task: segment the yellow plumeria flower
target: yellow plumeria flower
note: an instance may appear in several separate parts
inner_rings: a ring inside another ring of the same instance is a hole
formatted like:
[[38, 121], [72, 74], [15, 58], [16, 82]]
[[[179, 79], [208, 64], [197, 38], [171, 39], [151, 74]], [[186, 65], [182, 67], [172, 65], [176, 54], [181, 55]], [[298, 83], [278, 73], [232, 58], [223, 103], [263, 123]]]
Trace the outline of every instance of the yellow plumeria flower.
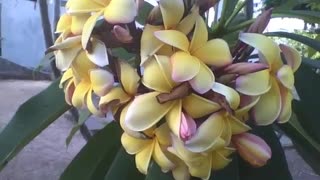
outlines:
[[198, 16], [196, 23], [196, 25], [191, 42], [190, 43], [186, 35], [178, 31], [174, 30], [168, 30], [158, 31], [154, 33], [157, 38], [167, 44], [179, 49], [179, 50], [172, 55], [170, 59], [172, 66], [172, 71], [171, 75], [172, 79], [176, 82], [183, 82], [188, 81], [194, 90], [201, 94], [202, 94], [210, 90], [213, 85], [215, 81], [215, 77], [211, 69], [207, 65], [217, 68], [225, 66], [231, 63], [232, 61], [231, 53], [230, 53], [228, 45], [224, 40], [220, 39], [215, 39], [208, 41], [208, 36], [207, 27], [204, 21], [201, 16]]
[[184, 124], [181, 122], [182, 116], [184, 113], [193, 118], [197, 118], [202, 117], [218, 110], [222, 107], [218, 104], [193, 93], [185, 92], [188, 91], [188, 85], [186, 88], [185, 84], [177, 84], [171, 80], [171, 74], [169, 58], [165, 56], [155, 56], [155, 59], [146, 62], [142, 82], [145, 86], [154, 91], [147, 93], [136, 96], [129, 107], [125, 119], [125, 123], [128, 128], [134, 131], [143, 131], [152, 127], [163, 118], [165, 117], [169, 127], [174, 134], [179, 137], [180, 135], [180, 130]]
[[[89, 60], [85, 52], [81, 52], [71, 66], [71, 69], [68, 69], [64, 74], [61, 80], [61, 84], [67, 83], [67, 89], [74, 86], [74, 93], [68, 93], [68, 95], [72, 95], [72, 98], [68, 97], [66, 100], [74, 106], [80, 108], [86, 105], [90, 111], [94, 114], [101, 116], [102, 114], [95, 106], [93, 102], [93, 91], [97, 96], [102, 96], [106, 94], [112, 87], [114, 82], [114, 78], [112, 74], [106, 70], [100, 69]], [[71, 99], [71, 102], [68, 100]]]
[[217, 145], [217, 149], [206, 153], [195, 153], [190, 151], [184, 146], [183, 142], [176, 137], [172, 135], [172, 147], [168, 148], [169, 152], [173, 153], [183, 161], [184, 161], [188, 168], [189, 173], [193, 176], [196, 177], [206, 180], [210, 178], [212, 170], [218, 170], [223, 168], [228, 165], [231, 161], [232, 160], [227, 157], [235, 151], [233, 148], [225, 147], [223, 143], [218, 146]]
[[[259, 101], [255, 106], [253, 110], [253, 114], [254, 118], [258, 125], [268, 125], [272, 123], [276, 120], [280, 123], [285, 123], [290, 119], [292, 111], [291, 106], [291, 102], [293, 98], [292, 93], [294, 86], [294, 75], [293, 73], [297, 70], [301, 63], [301, 58], [298, 51], [285, 45], [280, 45], [280, 48], [275, 42], [268, 38], [264, 36], [259, 34], [248, 33], [244, 33], [240, 35], [240, 40], [249, 45], [257, 49], [260, 53], [260, 61], [269, 65], [269, 69], [268, 70], [269, 74], [265, 76], [265, 80], [269, 80], [270, 85], [270, 89], [266, 93], [262, 95]], [[281, 57], [281, 50], [285, 58], [286, 64], [283, 63]]]
[[170, 135], [170, 131], [167, 124], [163, 124], [157, 128], [152, 127], [149, 131], [148, 137], [143, 139], [139, 138], [133, 137], [125, 133], [122, 134], [121, 141], [123, 146], [127, 152], [132, 155], [135, 155], [135, 159], [136, 165], [139, 171], [144, 174], [147, 174], [148, 168], [150, 163], [152, 159], [160, 166], [163, 172], [167, 172], [172, 169], [173, 169], [175, 165], [169, 159], [166, 154], [168, 153], [166, 148], [171, 145]]
[[71, 33], [74, 35], [81, 35], [82, 33], [83, 27], [86, 22], [90, 16], [89, 12], [84, 14], [80, 14], [76, 15], [65, 14], [61, 16], [58, 22], [56, 30], [56, 33], [62, 33], [62, 34], [70, 32]]
[[198, 15], [198, 7], [196, 6], [191, 10], [190, 14], [183, 18], [184, 13], [185, 11], [184, 4], [183, 0], [159, 0], [159, 7], [161, 12], [163, 21], [163, 25], [157, 26], [146, 24], [141, 38], [141, 66], [148, 60], [156, 53], [160, 55], [167, 55], [162, 53], [159, 53], [159, 51], [165, 51], [169, 48], [164, 46], [165, 44], [154, 37], [154, 32], [161, 30], [177, 30], [185, 34], [187, 34], [191, 31], [194, 26], [196, 19]]

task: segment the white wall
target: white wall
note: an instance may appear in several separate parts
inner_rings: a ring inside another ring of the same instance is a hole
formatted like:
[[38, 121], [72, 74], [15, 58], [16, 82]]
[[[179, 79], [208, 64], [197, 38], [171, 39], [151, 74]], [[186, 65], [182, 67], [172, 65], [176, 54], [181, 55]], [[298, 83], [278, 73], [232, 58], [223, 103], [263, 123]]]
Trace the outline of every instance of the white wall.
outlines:
[[[45, 45], [42, 30], [40, 14], [38, 6], [36, 8], [33, 2], [26, 0], [1, 0], [2, 5], [1, 22], [1, 35], [3, 39], [2, 42], [2, 57], [21, 65], [28, 67], [36, 67], [41, 59], [44, 55]], [[52, 15], [52, 12], [49, 13]]]

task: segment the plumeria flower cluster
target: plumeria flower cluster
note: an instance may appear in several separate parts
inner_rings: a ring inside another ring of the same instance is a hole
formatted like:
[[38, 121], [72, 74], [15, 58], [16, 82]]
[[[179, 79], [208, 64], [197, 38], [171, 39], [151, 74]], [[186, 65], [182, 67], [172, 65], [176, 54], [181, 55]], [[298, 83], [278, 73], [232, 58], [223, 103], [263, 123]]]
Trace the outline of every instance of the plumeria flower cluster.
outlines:
[[[301, 62], [299, 53], [294, 49], [285, 45], [279, 45], [263, 35], [257, 33], [260, 25], [255, 24], [245, 33], [240, 34], [238, 43], [232, 53], [227, 42], [222, 39], [210, 39], [206, 23], [200, 13], [203, 5], [209, 5], [198, 0], [189, 7], [181, 0], [160, 0], [151, 12], [147, 22], [141, 31], [135, 26], [135, 19], [143, 2], [139, 0], [69, 0], [66, 5], [67, 13], [61, 17], [57, 27], [57, 32], [62, 33], [50, 50], [55, 52], [57, 67], [64, 73], [60, 85], [64, 89], [66, 101], [71, 105], [78, 108], [87, 107], [94, 115], [103, 116], [111, 112], [123, 130], [121, 142], [128, 154], [135, 155], [136, 168], [143, 174], [147, 174], [149, 165], [152, 161], [158, 164], [164, 172], [171, 172], [176, 180], [187, 180], [192, 176], [207, 180], [214, 171], [224, 168], [232, 161], [231, 155], [236, 151], [253, 166], [260, 167], [266, 164], [272, 153], [266, 142], [250, 132], [252, 125], [268, 125], [274, 122], [283, 123], [287, 122], [291, 115], [292, 91], [294, 87], [294, 74]], [[127, 61], [113, 56], [111, 49], [115, 47], [122, 47], [136, 54], [137, 66], [133, 66]], [[256, 62], [249, 62], [244, 53], [249, 48], [259, 52], [259, 57]], [[97, 26], [101, 20], [104, 27], [101, 31]]]

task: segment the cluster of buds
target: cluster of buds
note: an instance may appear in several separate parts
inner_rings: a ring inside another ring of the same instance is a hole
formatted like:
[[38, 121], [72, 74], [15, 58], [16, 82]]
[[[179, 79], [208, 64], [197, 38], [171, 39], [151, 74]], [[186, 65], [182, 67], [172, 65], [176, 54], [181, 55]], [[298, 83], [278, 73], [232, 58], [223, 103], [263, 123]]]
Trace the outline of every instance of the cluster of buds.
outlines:
[[[278, 45], [270, 39], [253, 31], [260, 25], [254, 24], [249, 32], [240, 34], [238, 43], [231, 53], [228, 43], [222, 39], [209, 39], [207, 25], [201, 15], [201, 1], [192, 1], [196, 3], [186, 3], [182, 0], [160, 0], [159, 5], [154, 7], [141, 33], [135, 26], [135, 19], [143, 1], [137, 0], [69, 0], [66, 5], [67, 14], [63, 15], [58, 23], [57, 32], [62, 33], [50, 50], [55, 52], [57, 67], [64, 72], [61, 82], [67, 103], [78, 108], [87, 107], [94, 115], [101, 116], [111, 113], [124, 131], [120, 141], [128, 154], [135, 155], [136, 168], [142, 173], [146, 174], [151, 161], [157, 163], [164, 172], [172, 172], [174, 178], [180, 180], [188, 179], [192, 176], [207, 180], [213, 171], [221, 169], [228, 165], [231, 161], [230, 155], [236, 151], [247, 161], [257, 167], [265, 165], [271, 156], [271, 150], [264, 140], [255, 135], [249, 133], [253, 125], [269, 125], [276, 121], [281, 124], [287, 122], [291, 115], [292, 90], [294, 86], [294, 74], [301, 62], [300, 55], [296, 50], [285, 45]], [[136, 67], [131, 66], [129, 62], [112, 56], [112, 47], [122, 47], [136, 54]], [[257, 50], [260, 58], [255, 62], [248, 62], [248, 48]], [[103, 21], [104, 30], [97, 28], [98, 21]]]

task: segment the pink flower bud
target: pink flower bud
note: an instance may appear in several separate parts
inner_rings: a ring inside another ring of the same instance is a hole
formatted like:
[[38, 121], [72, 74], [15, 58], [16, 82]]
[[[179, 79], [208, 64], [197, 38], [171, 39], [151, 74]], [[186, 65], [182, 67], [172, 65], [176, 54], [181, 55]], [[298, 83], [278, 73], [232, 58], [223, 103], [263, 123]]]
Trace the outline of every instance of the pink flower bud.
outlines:
[[193, 118], [188, 115], [187, 114], [182, 112], [181, 115], [180, 133], [180, 137], [183, 141], [187, 141], [188, 140], [195, 134], [196, 130], [196, 124]]
[[271, 157], [272, 153], [270, 148], [266, 143], [264, 140], [257, 136], [249, 133], [241, 133], [243, 134], [236, 135], [232, 137], [232, 141], [239, 153], [241, 157], [252, 165], [256, 167], [259, 167], [264, 166]]
[[113, 29], [113, 33], [117, 39], [118, 40], [123, 43], [131, 43], [133, 39], [133, 38], [128, 30], [118, 25], [115, 25]]

